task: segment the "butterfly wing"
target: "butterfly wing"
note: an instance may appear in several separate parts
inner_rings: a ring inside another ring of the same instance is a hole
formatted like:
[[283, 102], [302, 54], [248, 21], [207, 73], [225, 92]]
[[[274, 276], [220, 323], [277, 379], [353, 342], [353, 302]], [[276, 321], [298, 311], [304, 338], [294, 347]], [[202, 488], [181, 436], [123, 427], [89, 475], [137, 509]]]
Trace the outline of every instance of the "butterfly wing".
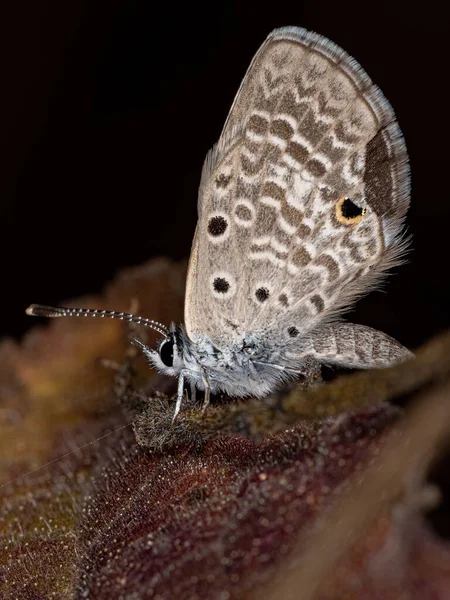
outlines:
[[409, 181], [406, 149], [391, 106], [358, 64], [335, 44], [316, 34], [294, 27], [274, 30], [255, 56], [240, 87], [218, 143], [207, 156], [203, 170], [198, 203], [199, 218], [192, 250], [186, 290], [185, 319], [187, 332], [191, 339], [209, 338], [217, 347], [227, 347], [236, 336], [254, 332], [273, 337], [281, 344], [294, 344], [306, 334], [326, 325], [355, 298], [373, 287], [385, 271], [398, 261], [404, 247], [399, 240], [401, 225], [409, 203]]

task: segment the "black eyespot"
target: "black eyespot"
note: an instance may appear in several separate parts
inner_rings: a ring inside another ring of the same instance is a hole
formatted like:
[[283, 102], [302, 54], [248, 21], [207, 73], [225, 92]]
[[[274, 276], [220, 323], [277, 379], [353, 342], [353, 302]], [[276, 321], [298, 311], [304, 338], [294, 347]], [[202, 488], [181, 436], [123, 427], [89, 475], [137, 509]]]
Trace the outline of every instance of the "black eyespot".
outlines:
[[367, 212], [367, 209], [359, 206], [353, 202], [349, 197], [343, 197], [337, 202], [336, 207], [336, 217], [339, 222], [346, 224], [355, 224], [359, 222]]
[[346, 218], [354, 218], [363, 214], [363, 208], [358, 206], [349, 198], [345, 198], [343, 202], [341, 207], [342, 215]]
[[223, 293], [223, 294], [227, 293], [230, 287], [230, 285], [226, 279], [221, 277], [217, 277], [214, 279], [213, 286], [215, 291], [219, 293]]
[[256, 298], [261, 302], [262, 302], [266, 301], [269, 297], [269, 290], [266, 288], [260, 287], [262, 288], [258, 288], [255, 293]]
[[292, 337], [297, 337], [299, 333], [299, 330], [296, 328], [292, 326], [288, 328], [288, 334]]
[[159, 354], [162, 361], [166, 366], [171, 367], [173, 366], [173, 360], [174, 352], [173, 354], [174, 340], [167, 340], [162, 343], [159, 349]]
[[216, 237], [224, 234], [228, 226], [228, 221], [222, 216], [218, 215], [213, 217], [209, 220], [208, 227], [208, 231], [212, 236]]

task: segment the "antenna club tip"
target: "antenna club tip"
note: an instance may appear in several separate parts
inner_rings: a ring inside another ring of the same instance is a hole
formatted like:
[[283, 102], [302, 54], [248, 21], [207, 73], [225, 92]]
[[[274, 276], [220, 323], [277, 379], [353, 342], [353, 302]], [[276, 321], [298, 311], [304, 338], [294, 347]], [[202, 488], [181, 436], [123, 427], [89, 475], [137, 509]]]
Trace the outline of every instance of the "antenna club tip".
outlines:
[[25, 311], [27, 315], [39, 317], [57, 317], [64, 316], [63, 310], [39, 304], [31, 304]]
[[35, 316], [36, 314], [35, 310], [36, 310], [37, 305], [35, 304], [31, 304], [31, 305], [27, 307], [25, 311], [27, 315], [31, 316]]

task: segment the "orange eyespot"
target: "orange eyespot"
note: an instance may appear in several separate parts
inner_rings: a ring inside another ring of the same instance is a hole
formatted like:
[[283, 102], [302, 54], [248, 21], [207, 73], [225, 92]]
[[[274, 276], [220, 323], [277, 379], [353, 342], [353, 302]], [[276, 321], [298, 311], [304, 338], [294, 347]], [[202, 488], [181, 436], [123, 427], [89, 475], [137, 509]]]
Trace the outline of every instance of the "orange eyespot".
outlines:
[[336, 204], [336, 218], [340, 223], [348, 225], [355, 225], [361, 221], [367, 213], [367, 209], [359, 206], [352, 201], [349, 197], [343, 196]]

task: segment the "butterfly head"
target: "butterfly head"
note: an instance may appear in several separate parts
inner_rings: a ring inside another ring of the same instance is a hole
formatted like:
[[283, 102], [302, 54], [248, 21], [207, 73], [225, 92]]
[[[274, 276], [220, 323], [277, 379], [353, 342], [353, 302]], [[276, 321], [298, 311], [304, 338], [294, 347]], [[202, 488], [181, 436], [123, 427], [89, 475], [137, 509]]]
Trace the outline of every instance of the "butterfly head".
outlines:
[[157, 345], [155, 350], [136, 339], [134, 342], [144, 353], [150, 363], [160, 372], [172, 376], [177, 376], [184, 367], [184, 354], [183, 350], [184, 346], [183, 333], [178, 325], [172, 325], [168, 333]]

